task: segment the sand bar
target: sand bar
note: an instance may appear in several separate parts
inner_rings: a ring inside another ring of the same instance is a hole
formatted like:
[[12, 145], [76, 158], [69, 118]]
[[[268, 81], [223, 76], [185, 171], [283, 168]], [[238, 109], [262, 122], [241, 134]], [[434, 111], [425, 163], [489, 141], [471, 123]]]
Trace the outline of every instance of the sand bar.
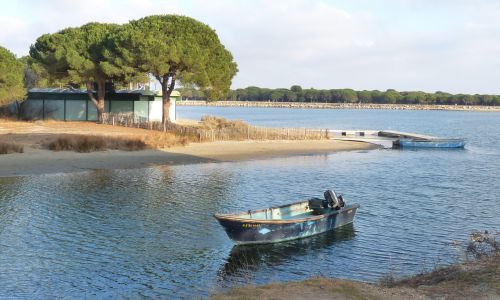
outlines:
[[114, 150], [86, 153], [63, 151], [58, 152], [47, 150], [44, 144], [60, 136], [69, 134], [110, 136], [115, 137], [139, 138], [151, 133], [151, 131], [143, 129], [98, 124], [86, 122], [61, 122], [57, 121], [35, 122], [25, 122], [0, 119], [0, 142], [15, 143], [24, 147], [24, 153], [5, 154], [0, 156], [0, 177], [65, 172], [75, 172], [84, 170], [140, 168], [155, 165], [170, 165], [262, 159], [282, 156], [319, 154], [340, 151], [373, 149], [377, 146], [368, 143], [336, 140], [264, 141], [232, 141], [201, 143], [192, 143], [186, 146], [179, 146], [158, 150], [147, 150], [131, 152]]
[[49, 150], [30, 148], [25, 148], [25, 153], [20, 153], [0, 155], [0, 177], [67, 172], [74, 172], [86, 170], [139, 168], [156, 165], [176, 165], [211, 162], [233, 161], [259, 159], [293, 155], [307, 155], [352, 150], [363, 150], [377, 148], [373, 144], [358, 142], [321, 140], [319, 141], [252, 141], [232, 142], [194, 143], [184, 147], [174, 147], [163, 150], [148, 150], [132, 152], [113, 150], [89, 153], [81, 153], [66, 151], [55, 152]]

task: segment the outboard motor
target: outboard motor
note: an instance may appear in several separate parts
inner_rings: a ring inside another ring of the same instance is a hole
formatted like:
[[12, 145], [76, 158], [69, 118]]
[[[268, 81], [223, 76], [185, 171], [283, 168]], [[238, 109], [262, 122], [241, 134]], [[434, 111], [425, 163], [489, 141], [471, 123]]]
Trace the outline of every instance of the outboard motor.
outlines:
[[326, 190], [324, 193], [324, 196], [326, 200], [327, 200], [330, 207], [336, 209], [340, 209], [340, 202], [336, 195], [334, 191], [330, 190]]
[[345, 205], [345, 203], [341, 194], [340, 196], [339, 194], [338, 198], [339, 202], [339, 206], [342, 207], [346, 206]]

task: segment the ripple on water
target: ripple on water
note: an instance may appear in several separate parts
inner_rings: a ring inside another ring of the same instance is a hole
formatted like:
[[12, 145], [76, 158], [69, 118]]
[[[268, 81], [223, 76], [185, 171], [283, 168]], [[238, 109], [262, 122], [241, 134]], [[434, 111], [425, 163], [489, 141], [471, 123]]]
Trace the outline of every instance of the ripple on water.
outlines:
[[[481, 140], [467, 130], [461, 131], [469, 140], [471, 146], [464, 151], [385, 151], [351, 152], [229, 163], [215, 163], [169, 167], [157, 167], [133, 170], [102, 171], [5, 178], [0, 179], [0, 298], [83, 298], [189, 298], [206, 295], [219, 289], [241, 284], [302, 279], [317, 275], [373, 281], [390, 271], [400, 274], [411, 274], [438, 263], [450, 262], [461, 253], [451, 245], [454, 240], [464, 241], [471, 230], [499, 230], [500, 161], [498, 157], [498, 131], [488, 129]], [[278, 205], [321, 194], [325, 188], [334, 188], [345, 196], [346, 201], [361, 203], [354, 224], [339, 230], [301, 240], [271, 245], [247, 247], [234, 246], [211, 215], [216, 212], [241, 211]], [[483, 116], [485, 127], [498, 128], [498, 120]], [[442, 129], [432, 121], [426, 122], [429, 133], [440, 133]], [[424, 120], [426, 115], [402, 113], [410, 120]], [[381, 111], [378, 123], [386, 115], [397, 119], [399, 115]], [[444, 115], [467, 119], [463, 115]], [[347, 118], [342, 112], [338, 118]]]

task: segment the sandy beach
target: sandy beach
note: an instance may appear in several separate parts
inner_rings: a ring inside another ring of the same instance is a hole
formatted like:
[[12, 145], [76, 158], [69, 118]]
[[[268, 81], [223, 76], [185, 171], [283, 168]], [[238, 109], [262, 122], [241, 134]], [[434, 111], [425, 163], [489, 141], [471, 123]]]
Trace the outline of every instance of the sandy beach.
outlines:
[[262, 159], [294, 155], [309, 155], [329, 153], [337, 151], [364, 150], [377, 148], [377, 146], [368, 143], [347, 141], [331, 140], [270, 141], [224, 141], [205, 143], [192, 143], [186, 146], [179, 146], [157, 150], [127, 151], [111, 150], [88, 153], [80, 153], [68, 151], [51, 151], [44, 148], [43, 143], [62, 134], [81, 134], [135, 137], [147, 134], [147, 130], [141, 129], [73, 122], [60, 123], [60, 122], [5, 122], [0, 124], [0, 142], [13, 142], [24, 146], [24, 153], [17, 153], [0, 155], [0, 176], [18, 176], [23, 175], [81, 171], [86, 170], [139, 168], [156, 165], [174, 165], [211, 162], [217, 162]]

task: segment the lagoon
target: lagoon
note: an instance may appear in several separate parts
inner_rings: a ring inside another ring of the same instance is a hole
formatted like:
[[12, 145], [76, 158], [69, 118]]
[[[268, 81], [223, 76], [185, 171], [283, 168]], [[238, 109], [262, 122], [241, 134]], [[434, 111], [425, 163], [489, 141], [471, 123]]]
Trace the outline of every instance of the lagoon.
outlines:
[[[106, 170], [72, 173], [0, 178], [0, 298], [182, 298], [203, 297], [225, 288], [242, 284], [305, 279], [317, 275], [375, 282], [386, 273], [414, 274], [437, 264], [451, 263], [461, 256], [460, 246], [472, 230], [500, 231], [500, 114], [483, 112], [288, 109], [213, 107], [178, 107], [178, 117], [196, 119], [206, 114], [246, 120], [253, 125], [342, 129], [390, 129], [434, 135], [466, 137], [467, 144], [464, 150], [374, 150], [232, 162], [168, 166], [123, 170]], [[262, 208], [321, 195], [326, 188], [333, 188], [344, 196], [345, 201], [361, 203], [353, 225], [340, 230], [297, 241], [265, 246], [235, 247], [213, 217], [213, 213]]]

